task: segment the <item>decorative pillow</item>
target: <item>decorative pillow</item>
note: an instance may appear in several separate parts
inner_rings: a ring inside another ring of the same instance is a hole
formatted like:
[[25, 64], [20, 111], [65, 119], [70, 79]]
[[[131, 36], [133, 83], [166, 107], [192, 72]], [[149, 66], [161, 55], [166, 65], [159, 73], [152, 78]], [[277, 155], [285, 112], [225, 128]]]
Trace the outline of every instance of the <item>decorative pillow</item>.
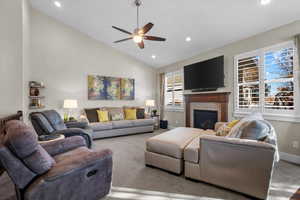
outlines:
[[104, 110], [97, 110], [98, 118], [99, 122], [108, 122], [109, 120], [109, 118], [108, 111]]
[[115, 114], [111, 114], [111, 120], [113, 121], [117, 121], [124, 120], [124, 115], [121, 113], [113, 113]]
[[137, 119], [145, 119], [145, 109], [143, 108], [137, 108], [136, 115], [137, 115]]
[[115, 108], [107, 108], [108, 112], [109, 111], [110, 118], [113, 122], [114, 121], [124, 120], [124, 113], [123, 108], [113, 107]]
[[85, 111], [87, 118], [90, 123], [99, 122], [97, 111], [98, 110], [100, 109], [98, 108], [94, 108], [90, 109], [85, 109]]
[[233, 128], [240, 120], [234, 120], [229, 123], [226, 125], [230, 128]]
[[216, 136], [227, 136], [231, 129], [232, 128], [228, 127], [228, 123], [225, 124], [218, 128], [217, 133], [216, 131]]
[[227, 136], [232, 128], [240, 121], [238, 120], [234, 120], [232, 121], [224, 124], [219, 128], [218, 129], [216, 133], [217, 136]]
[[136, 112], [137, 113], [136, 109], [125, 108], [124, 110], [125, 116], [125, 120], [136, 120], [137, 118]]

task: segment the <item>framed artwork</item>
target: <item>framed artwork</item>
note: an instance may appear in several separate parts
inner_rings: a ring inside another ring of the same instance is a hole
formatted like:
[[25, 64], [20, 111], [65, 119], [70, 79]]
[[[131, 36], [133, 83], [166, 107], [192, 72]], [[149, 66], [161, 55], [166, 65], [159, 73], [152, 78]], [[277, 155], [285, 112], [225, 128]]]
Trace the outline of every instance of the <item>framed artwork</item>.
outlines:
[[135, 98], [135, 83], [134, 79], [109, 77], [96, 75], [88, 75], [88, 99], [91, 100], [134, 100]]
[[121, 99], [124, 100], [134, 100], [135, 96], [135, 84], [134, 79], [124, 78], [122, 79], [121, 80]]

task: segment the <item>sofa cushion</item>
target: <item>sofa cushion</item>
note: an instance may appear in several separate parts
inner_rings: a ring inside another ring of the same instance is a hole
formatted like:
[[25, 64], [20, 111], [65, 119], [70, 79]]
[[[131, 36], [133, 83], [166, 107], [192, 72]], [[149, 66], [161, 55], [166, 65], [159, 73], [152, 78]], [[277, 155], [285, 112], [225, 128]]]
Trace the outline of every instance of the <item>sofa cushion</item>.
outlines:
[[114, 121], [124, 120], [124, 113], [123, 108], [114, 107], [116, 108], [111, 107], [113, 108], [106, 108], [109, 112], [110, 118], [113, 122]]
[[134, 126], [133, 121], [129, 120], [123, 120], [119, 121], [113, 121], [112, 123], [113, 129], [117, 129], [126, 128], [132, 127]]
[[89, 125], [89, 129], [90, 128], [94, 131], [98, 131], [111, 130], [112, 128], [112, 122], [98, 122], [94, 123], [90, 123]]
[[137, 118], [136, 113], [136, 109], [132, 108], [125, 108], [124, 111], [125, 115], [125, 119], [128, 120], [136, 120]]
[[98, 118], [97, 110], [99, 110], [99, 108], [92, 108], [90, 109], [84, 109], [88, 120], [90, 123], [100, 122], [98, 120]]
[[155, 122], [154, 119], [139, 119], [135, 120], [132, 120], [134, 126], [138, 126], [136, 127], [143, 126], [149, 126], [154, 125]]
[[195, 163], [199, 163], [199, 157], [200, 141], [200, 137], [196, 137], [196, 138], [192, 140], [192, 142], [188, 144], [186, 148], [184, 150], [184, 160], [190, 162]]
[[199, 129], [191, 128], [180, 127], [171, 130], [159, 135], [149, 138], [146, 142], [146, 147], [147, 151], [160, 154], [165, 155], [179, 159], [183, 159], [183, 151], [184, 149], [193, 139], [202, 134], [203, 130]]
[[143, 108], [137, 108], [137, 119], [145, 119], [145, 109]]
[[109, 120], [109, 115], [108, 111], [104, 110], [97, 110], [98, 117], [98, 121], [101, 122], [108, 122]]

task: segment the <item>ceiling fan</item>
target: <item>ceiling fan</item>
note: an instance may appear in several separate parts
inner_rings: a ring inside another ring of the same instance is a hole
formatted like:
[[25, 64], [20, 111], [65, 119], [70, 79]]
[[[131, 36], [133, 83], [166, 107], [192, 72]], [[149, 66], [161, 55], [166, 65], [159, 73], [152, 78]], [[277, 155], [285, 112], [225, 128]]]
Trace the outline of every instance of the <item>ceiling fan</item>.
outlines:
[[118, 43], [133, 39], [132, 40], [142, 49], [145, 47], [144, 40], [157, 41], [166, 41], [166, 39], [164, 38], [154, 36], [150, 36], [146, 35], [152, 28], [154, 25], [153, 23], [149, 23], [144, 26], [145, 27], [140, 28], [139, 25], [139, 8], [141, 5], [141, 0], [135, 0], [135, 2], [134, 2], [137, 8], [137, 27], [132, 33], [123, 29], [113, 26], [111, 27], [113, 28], [129, 35], [130, 35], [130, 37], [120, 40], [114, 42], [114, 43]]

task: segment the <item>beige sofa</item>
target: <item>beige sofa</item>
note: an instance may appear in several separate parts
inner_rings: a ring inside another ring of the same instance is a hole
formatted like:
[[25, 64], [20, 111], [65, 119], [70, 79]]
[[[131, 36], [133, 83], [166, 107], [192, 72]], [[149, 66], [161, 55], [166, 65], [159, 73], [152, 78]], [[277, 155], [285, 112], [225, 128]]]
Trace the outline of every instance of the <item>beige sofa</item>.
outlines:
[[[177, 128], [149, 139], [146, 143], [145, 160], [146, 164], [169, 171], [180, 175], [184, 168], [185, 177], [213, 184], [262, 199], [266, 199], [268, 194], [274, 162], [276, 161], [277, 150], [276, 141], [272, 144], [269, 139], [263, 142], [252, 140], [226, 137], [214, 136], [216, 130], [225, 123], [217, 123], [214, 131], [204, 131], [200, 129], [188, 128]], [[240, 120], [245, 124], [246, 120]], [[249, 118], [250, 122], [254, 118]], [[272, 127], [269, 131], [274, 131]], [[262, 121], [262, 117], [258, 120]]]

